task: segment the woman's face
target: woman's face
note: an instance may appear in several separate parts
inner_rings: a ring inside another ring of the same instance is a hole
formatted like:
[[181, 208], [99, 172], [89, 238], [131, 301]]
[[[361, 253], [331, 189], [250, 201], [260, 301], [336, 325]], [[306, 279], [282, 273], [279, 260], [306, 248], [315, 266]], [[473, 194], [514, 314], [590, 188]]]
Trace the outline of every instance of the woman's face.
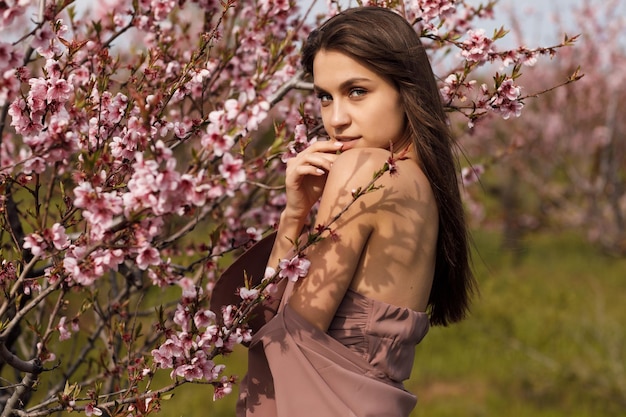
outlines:
[[316, 93], [320, 101], [322, 119], [326, 131], [332, 140], [344, 141], [357, 140], [356, 147], [390, 148], [390, 143], [394, 143], [403, 137], [406, 122], [399, 92], [392, 84], [349, 56], [339, 52], [328, 50], [320, 50], [315, 56], [313, 64], [313, 75]]

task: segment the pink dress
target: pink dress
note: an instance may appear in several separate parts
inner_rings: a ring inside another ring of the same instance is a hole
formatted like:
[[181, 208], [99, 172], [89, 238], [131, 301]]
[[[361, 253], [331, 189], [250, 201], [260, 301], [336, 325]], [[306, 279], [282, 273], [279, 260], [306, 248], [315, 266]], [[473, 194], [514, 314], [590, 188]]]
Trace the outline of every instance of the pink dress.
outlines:
[[427, 314], [373, 300], [351, 290], [347, 292], [326, 334], [310, 324], [285, 303], [292, 288], [289, 284], [277, 315], [255, 334], [249, 348], [249, 372], [241, 383], [237, 417], [346, 417], [350, 416], [407, 417], [416, 405], [416, 397], [404, 389], [403, 382], [409, 377], [413, 364], [415, 347], [427, 333], [429, 326]]

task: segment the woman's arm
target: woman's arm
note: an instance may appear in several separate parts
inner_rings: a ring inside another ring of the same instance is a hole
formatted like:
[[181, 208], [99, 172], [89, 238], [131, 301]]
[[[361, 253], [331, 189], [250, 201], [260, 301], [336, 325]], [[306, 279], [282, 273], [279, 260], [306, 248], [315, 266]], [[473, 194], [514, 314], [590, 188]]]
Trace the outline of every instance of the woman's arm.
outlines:
[[319, 199], [324, 189], [328, 174], [339, 152], [350, 149], [351, 142], [318, 141], [287, 162], [286, 175], [285, 181], [287, 202], [285, 210], [281, 214], [280, 221], [275, 242], [267, 265], [276, 269], [280, 259], [291, 257], [292, 245], [300, 235], [312, 207]]
[[[289, 302], [290, 307], [312, 324], [321, 330], [326, 331], [335, 314], [337, 308], [350, 285], [366, 244], [375, 224], [375, 216], [381, 214], [376, 212], [376, 207], [380, 205], [381, 192], [375, 191], [364, 195], [344, 213], [331, 227], [333, 234], [332, 238], [327, 231], [325, 239], [309, 248], [306, 253], [311, 263], [308, 275], [297, 283]], [[362, 148], [343, 153], [336, 159], [328, 176], [321, 199], [316, 221], [316, 225], [325, 224], [353, 200], [352, 191], [357, 188], [365, 186], [371, 181], [373, 173], [382, 168], [389, 155], [388, 151], [380, 149]]]

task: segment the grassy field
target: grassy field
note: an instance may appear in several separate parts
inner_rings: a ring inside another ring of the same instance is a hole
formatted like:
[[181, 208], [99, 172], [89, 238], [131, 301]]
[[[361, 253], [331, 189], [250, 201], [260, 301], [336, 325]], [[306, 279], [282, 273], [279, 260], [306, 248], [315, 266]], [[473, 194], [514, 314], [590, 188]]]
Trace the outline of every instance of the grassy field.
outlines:
[[[479, 233], [474, 236], [479, 255], [474, 258], [481, 291], [470, 318], [464, 322], [447, 328], [433, 328], [423, 342], [417, 347], [414, 370], [406, 388], [418, 395], [419, 401], [412, 417], [473, 417], [486, 416], [527, 417], [590, 417], [626, 415], [626, 305], [623, 301], [626, 291], [626, 259], [616, 259], [603, 256], [577, 236], [570, 234], [529, 236], [525, 242], [525, 250], [519, 260], [501, 252], [497, 234]], [[211, 388], [203, 386], [187, 386], [177, 392], [173, 399], [163, 402], [162, 415], [170, 417], [233, 416], [235, 395], [213, 403]], [[242, 350], [227, 360], [232, 373], [245, 373], [245, 356]]]

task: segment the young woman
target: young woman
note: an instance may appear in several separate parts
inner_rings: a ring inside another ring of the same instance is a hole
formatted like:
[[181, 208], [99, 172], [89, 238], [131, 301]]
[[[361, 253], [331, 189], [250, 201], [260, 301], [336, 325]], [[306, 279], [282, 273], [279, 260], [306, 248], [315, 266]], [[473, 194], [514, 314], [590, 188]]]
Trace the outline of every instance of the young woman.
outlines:
[[303, 49], [302, 64], [312, 76], [328, 141], [318, 141], [287, 162], [286, 185], [287, 202], [267, 266], [276, 267], [281, 259], [291, 258], [292, 242], [301, 234], [312, 206], [319, 201], [316, 224], [325, 224], [352, 200], [352, 190], [366, 185], [392, 154], [406, 157], [396, 162], [396, 175], [384, 174], [377, 183], [383, 187], [359, 198], [332, 227], [336, 239], [327, 238], [307, 250], [306, 255], [311, 262], [307, 277], [287, 286], [277, 315], [255, 334], [249, 350], [249, 371], [241, 386], [238, 416], [328, 416], [408, 416], [416, 403], [416, 397], [404, 390], [402, 381], [408, 378], [413, 364], [414, 350], [431, 325], [447, 325], [465, 317], [474, 283], [469, 264], [467, 231], [457, 180], [457, 168], [452, 150], [453, 142], [428, 58], [415, 30], [397, 13], [380, 7], [353, 8], [336, 15], [311, 34]]

